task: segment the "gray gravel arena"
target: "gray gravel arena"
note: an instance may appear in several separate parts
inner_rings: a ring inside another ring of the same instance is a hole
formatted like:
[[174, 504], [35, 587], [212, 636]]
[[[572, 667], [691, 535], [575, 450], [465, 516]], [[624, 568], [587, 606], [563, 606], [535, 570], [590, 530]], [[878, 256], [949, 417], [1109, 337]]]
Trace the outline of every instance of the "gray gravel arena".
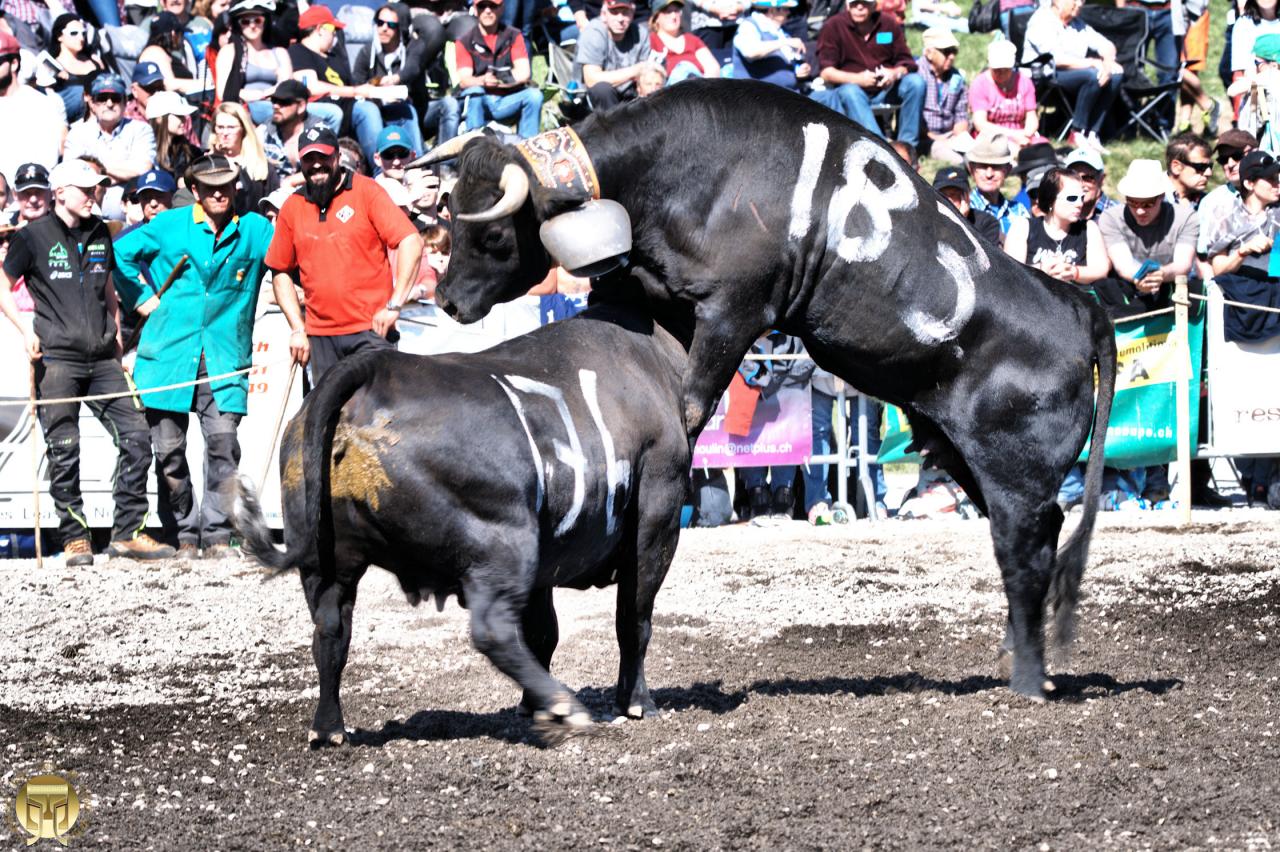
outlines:
[[[985, 522], [894, 522], [814, 529], [800, 522], [766, 530], [742, 526], [686, 533], [659, 603], [647, 674], [662, 718], [598, 726], [600, 734], [544, 749], [514, 709], [520, 692], [468, 646], [466, 615], [455, 606], [410, 608], [389, 576], [373, 571], [362, 584], [343, 696], [356, 745], [314, 753], [305, 747], [316, 691], [306, 607], [295, 575], [268, 582], [247, 562], [144, 564], [116, 561], [73, 573], [53, 559], [39, 575], [32, 562], [0, 561], [0, 741], [8, 832], [17, 786], [46, 765], [71, 774], [86, 804], [76, 848], [142, 849], [392, 848], [831, 849], [856, 847], [1074, 849], [1095, 847], [1272, 849], [1280, 844], [1280, 523], [1275, 512], [1197, 513], [1195, 527], [1180, 532], [1158, 515], [1103, 516], [1085, 580], [1079, 639], [1069, 664], [1055, 668], [1056, 697], [1044, 706], [1013, 698], [994, 657], [1006, 610]], [[553, 669], [603, 719], [616, 675], [612, 590], [557, 592], [562, 638]]]

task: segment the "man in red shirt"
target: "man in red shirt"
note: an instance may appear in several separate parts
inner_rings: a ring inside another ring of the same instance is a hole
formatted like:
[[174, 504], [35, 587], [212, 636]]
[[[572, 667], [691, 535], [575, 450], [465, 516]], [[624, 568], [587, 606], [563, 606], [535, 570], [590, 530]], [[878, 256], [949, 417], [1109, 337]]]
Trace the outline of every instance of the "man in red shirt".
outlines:
[[[394, 348], [399, 336], [394, 324], [417, 278], [423, 242], [409, 219], [375, 181], [340, 167], [336, 136], [329, 129], [319, 126], [305, 130], [299, 142], [299, 158], [306, 181], [301, 192], [290, 196], [280, 210], [265, 263], [274, 273], [273, 285], [276, 299], [291, 326], [290, 352], [296, 362], [310, 365], [313, 386], [327, 369], [343, 357], [365, 348]], [[306, 302], [305, 324], [293, 282], [298, 273]], [[397, 249], [394, 283], [387, 250]]]
[[897, 139], [918, 148], [925, 93], [925, 86], [907, 44], [902, 26], [891, 16], [875, 11], [875, 0], [848, 0], [846, 14], [833, 14], [822, 27], [818, 39], [818, 56], [821, 78], [829, 88], [834, 88], [842, 107], [839, 111], [851, 117], [869, 131], [879, 136], [883, 135], [871, 110], [871, 106], [886, 103], [900, 103]]
[[474, 8], [479, 23], [465, 37], [456, 40], [456, 65], [467, 130], [480, 129], [491, 119], [502, 121], [519, 115], [518, 133], [521, 138], [528, 138], [538, 134], [543, 100], [541, 91], [530, 86], [531, 66], [524, 37], [515, 27], [501, 25], [502, 0], [478, 0]]

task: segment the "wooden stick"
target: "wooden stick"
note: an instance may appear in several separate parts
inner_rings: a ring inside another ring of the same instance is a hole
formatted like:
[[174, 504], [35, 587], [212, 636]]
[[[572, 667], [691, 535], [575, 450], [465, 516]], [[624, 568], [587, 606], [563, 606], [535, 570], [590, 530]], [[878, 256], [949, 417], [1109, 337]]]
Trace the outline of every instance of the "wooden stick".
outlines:
[[[172, 270], [155, 297], [160, 300], [174, 283], [183, 267], [189, 259], [189, 254], [183, 254]], [[141, 317], [139, 322], [122, 348], [122, 355], [132, 349], [138, 344], [142, 330], [150, 315]]]
[[271, 435], [271, 439], [262, 474], [259, 480], [259, 495], [264, 491], [271, 468], [271, 464], [276, 448], [283, 419], [291, 396], [292, 388], [296, 379], [299, 365], [298, 361], [294, 360], [291, 367], [288, 381]]
[[37, 409], [36, 402], [37, 396], [36, 367], [35, 362], [31, 361], [29, 367], [29, 386], [31, 426], [30, 438], [32, 461], [32, 483], [34, 522], [33, 526], [36, 558], [38, 570], [43, 568], [43, 555], [42, 551], [39, 489], [39, 452], [36, 431], [38, 427]]

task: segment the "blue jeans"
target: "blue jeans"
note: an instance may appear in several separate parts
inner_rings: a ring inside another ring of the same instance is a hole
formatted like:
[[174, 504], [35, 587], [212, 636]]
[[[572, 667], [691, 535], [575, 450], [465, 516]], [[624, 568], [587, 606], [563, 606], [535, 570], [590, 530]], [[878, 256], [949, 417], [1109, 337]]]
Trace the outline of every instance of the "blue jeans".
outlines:
[[[1161, 9], [1144, 8], [1148, 21], [1148, 43], [1155, 43], [1155, 62], [1171, 70], [1157, 69], [1157, 82], [1162, 85], [1175, 82], [1178, 78], [1178, 66], [1180, 59], [1180, 53], [1176, 37], [1172, 28], [1172, 13], [1169, 8]], [[1157, 125], [1166, 130], [1172, 127], [1175, 115], [1176, 98], [1169, 100], [1168, 108], [1161, 110], [1157, 117]], [[1147, 45], [1143, 45], [1144, 53]]]
[[55, 94], [61, 98], [64, 103], [68, 125], [82, 117], [85, 113], [84, 94], [84, 87], [77, 84], [71, 84], [61, 89], [55, 90]]
[[397, 127], [407, 135], [416, 152], [422, 153], [422, 138], [418, 123], [416, 110], [407, 102], [390, 103], [380, 107], [377, 103], [366, 100], [355, 100], [352, 111], [352, 127], [367, 162], [372, 164], [378, 137], [385, 126]]
[[689, 61], [682, 61], [672, 70], [667, 79], [666, 86], [670, 86], [689, 79], [701, 78], [704, 76], [701, 67]]
[[536, 8], [545, 4], [539, 0], [506, 0], [502, 9], [502, 23], [506, 26], [510, 26], [519, 29], [527, 40], [531, 37], [533, 24], [536, 18]]
[[482, 128], [490, 119], [502, 121], [519, 115], [517, 133], [522, 138], [529, 138], [538, 134], [543, 100], [541, 91], [535, 88], [527, 88], [504, 95], [489, 95], [478, 89], [469, 89], [462, 92], [467, 131]]
[[428, 102], [423, 121], [423, 127], [429, 136], [432, 128], [435, 128], [435, 144], [438, 145], [457, 136], [461, 120], [460, 106], [456, 98], [449, 95]]
[[1055, 77], [1056, 84], [1069, 96], [1074, 98], [1074, 113], [1071, 126], [1077, 131], [1098, 133], [1118, 92], [1117, 77], [1111, 77], [1105, 86], [1099, 86], [1096, 70], [1089, 68], [1057, 70]]
[[88, 0], [88, 4], [94, 15], [98, 20], [99, 25], [118, 27], [122, 24], [119, 14], [119, 8], [115, 0]]
[[914, 147], [918, 146], [920, 135], [920, 127], [925, 96], [925, 83], [918, 73], [908, 73], [891, 88], [869, 96], [860, 86], [853, 84], [844, 84], [825, 92], [812, 94], [814, 99], [850, 118], [875, 135], [884, 137], [871, 109], [872, 106], [887, 103], [899, 103], [897, 139]]
[[[833, 426], [833, 414], [836, 398], [812, 388], [811, 393], [812, 443], [812, 455], [828, 455], [837, 452], [838, 446]], [[809, 464], [803, 468], [805, 491], [805, 514], [820, 502], [832, 503], [832, 498], [827, 485], [828, 464]], [[865, 434], [868, 454], [878, 455], [881, 446], [880, 425], [882, 404], [868, 398], [867, 424]], [[876, 502], [882, 502], [888, 492], [882, 466], [878, 464], [870, 464], [869, 471]], [[856, 418], [856, 397], [852, 407], [852, 416]]]
[[[336, 134], [340, 134], [343, 117], [343, 111], [339, 105], [329, 102], [312, 102], [307, 105], [308, 114], [318, 120], [325, 126]], [[262, 99], [245, 104], [251, 119], [256, 126], [271, 122], [273, 118], [272, 102], [268, 99]]]
[[751, 489], [765, 486], [768, 478], [771, 491], [776, 491], [781, 488], [791, 486], [794, 480], [796, 468], [792, 466], [776, 466], [774, 467], [758, 467], [744, 468], [740, 470], [745, 487]]

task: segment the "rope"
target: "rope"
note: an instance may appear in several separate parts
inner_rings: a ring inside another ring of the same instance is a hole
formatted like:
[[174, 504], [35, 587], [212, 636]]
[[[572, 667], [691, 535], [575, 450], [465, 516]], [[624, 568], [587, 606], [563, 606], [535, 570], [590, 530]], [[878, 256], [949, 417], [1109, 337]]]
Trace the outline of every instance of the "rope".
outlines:
[[[1272, 313], [1280, 313], [1280, 309], [1264, 306], [1223, 299], [1222, 302], [1224, 305]], [[1208, 301], [1209, 297], [1196, 294], [1189, 294], [1191, 298], [1203, 301]]]
[[29, 400], [20, 400], [0, 401], [0, 407], [33, 406], [40, 406], [108, 400], [138, 396], [145, 394], [190, 387], [234, 377], [282, 363], [287, 359], [282, 359], [268, 364], [254, 365], [238, 370], [194, 380], [149, 388], [138, 388], [134, 390], [88, 396], [70, 397], [38, 400], [33, 403]]

